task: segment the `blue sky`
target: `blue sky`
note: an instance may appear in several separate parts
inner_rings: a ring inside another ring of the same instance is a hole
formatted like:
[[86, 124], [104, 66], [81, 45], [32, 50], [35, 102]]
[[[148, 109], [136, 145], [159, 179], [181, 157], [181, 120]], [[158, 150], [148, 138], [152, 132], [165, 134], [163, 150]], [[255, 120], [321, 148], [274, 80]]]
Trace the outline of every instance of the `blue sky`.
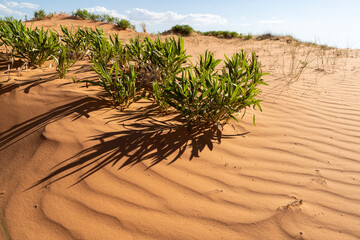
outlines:
[[146, 23], [148, 32], [155, 33], [165, 31], [177, 24], [189, 24], [196, 30], [204, 31], [215, 30], [227, 30], [245, 33], [260, 34], [270, 32], [285, 35], [289, 34], [304, 41], [310, 41], [343, 48], [360, 48], [360, 0], [303, 0], [299, 1], [291, 0], [215, 0], [182, 0], [178, 1], [164, 0], [136, 0], [118, 1], [104, 0], [100, 1], [88, 0], [65, 0], [57, 1], [41, 0], [37, 1], [33, 0], [20, 1], [0, 0], [0, 17], [11, 16], [18, 18], [24, 18], [25, 14], [31, 19], [35, 10], [43, 9], [47, 12], [58, 12], [62, 11], [69, 13], [80, 8], [85, 8], [92, 12], [101, 14], [105, 13], [122, 18], [126, 18], [136, 25], [138, 31], [142, 28], [138, 25], [142, 21]]

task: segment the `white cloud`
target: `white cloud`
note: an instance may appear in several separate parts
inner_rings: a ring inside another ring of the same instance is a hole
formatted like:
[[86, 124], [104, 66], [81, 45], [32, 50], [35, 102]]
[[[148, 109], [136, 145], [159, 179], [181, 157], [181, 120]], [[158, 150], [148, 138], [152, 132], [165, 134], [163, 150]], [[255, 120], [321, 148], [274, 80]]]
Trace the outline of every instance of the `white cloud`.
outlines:
[[39, 7], [39, 6], [40, 5], [31, 3], [25, 2], [19, 2], [21, 3], [17, 2], [11, 1], [6, 1], [5, 3], [8, 7], [13, 8], [26, 8], [35, 9]]
[[247, 27], [251, 26], [251, 24], [245, 23], [244, 24], [240, 24], [242, 25], [240, 26]]
[[265, 24], [269, 25], [276, 24], [280, 24], [286, 22], [283, 20], [276, 19], [272, 19], [270, 20], [261, 20], [257, 22], [260, 24]]
[[0, 13], [4, 13], [6, 15], [24, 15], [26, 14], [19, 11], [14, 10], [2, 4], [0, 4]]
[[184, 15], [169, 11], [165, 12], [152, 12], [145, 9], [135, 8], [126, 12], [130, 20], [137, 22], [143, 21], [149, 24], [165, 24], [163, 23], [170, 24], [168, 23], [177, 24], [203, 25], [220, 24], [226, 24], [227, 20], [223, 18], [218, 15], [208, 14], [190, 14]]
[[104, 14], [108, 14], [108, 15], [122, 19], [126, 19], [128, 18], [124, 15], [120, 14], [115, 10], [110, 10], [104, 7], [99, 6], [95, 6], [95, 7], [88, 8], [84, 8], [91, 13]]

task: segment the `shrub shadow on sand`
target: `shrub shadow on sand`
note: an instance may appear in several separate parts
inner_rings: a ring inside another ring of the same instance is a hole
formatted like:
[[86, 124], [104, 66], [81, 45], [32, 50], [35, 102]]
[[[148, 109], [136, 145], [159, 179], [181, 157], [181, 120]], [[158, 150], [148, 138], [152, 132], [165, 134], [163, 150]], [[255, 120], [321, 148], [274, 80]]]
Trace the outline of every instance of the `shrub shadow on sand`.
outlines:
[[72, 101], [62, 105], [54, 108], [47, 112], [37, 116], [29, 119], [19, 124], [17, 124], [6, 130], [0, 133], [0, 155], [1, 151], [14, 144], [26, 137], [40, 130], [47, 125], [51, 123], [59, 120], [66, 117], [73, 116], [73, 121], [74, 121], [82, 116], [89, 117], [89, 113], [105, 107], [109, 107], [109, 102], [104, 100], [100, 100], [95, 98], [89, 97], [78, 97]]
[[53, 183], [76, 173], [80, 174], [73, 185], [75, 185], [108, 165], [115, 167], [119, 170], [127, 166], [133, 166], [143, 161], [150, 161], [149, 168], [165, 160], [169, 165], [177, 160], [189, 149], [189, 160], [199, 156], [200, 152], [206, 148], [212, 150], [215, 144], [220, 144], [222, 138], [230, 138], [247, 134], [247, 133], [232, 135], [222, 135], [222, 132], [217, 127], [203, 128], [196, 128], [188, 129], [180, 120], [176, 115], [170, 120], [158, 120], [155, 113], [151, 108], [145, 114], [143, 108], [138, 111], [125, 111], [120, 113], [113, 117], [110, 121], [117, 121], [121, 127], [119, 131], [108, 132], [94, 136], [90, 139], [97, 143], [55, 166], [50, 174], [37, 182], [30, 188], [46, 183], [46, 185]]

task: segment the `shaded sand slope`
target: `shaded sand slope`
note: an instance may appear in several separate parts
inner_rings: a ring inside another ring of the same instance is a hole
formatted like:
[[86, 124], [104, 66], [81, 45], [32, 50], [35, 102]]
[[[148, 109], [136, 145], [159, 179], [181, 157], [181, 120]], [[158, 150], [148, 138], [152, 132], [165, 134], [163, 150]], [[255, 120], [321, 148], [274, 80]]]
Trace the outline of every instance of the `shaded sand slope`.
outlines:
[[[123, 112], [113, 109], [108, 102], [100, 98], [102, 93], [95, 87], [86, 88], [82, 83], [73, 84], [70, 78], [87, 79], [96, 77], [89, 71], [88, 62], [79, 62], [70, 70], [68, 79], [58, 79], [52, 68], [33, 69], [19, 77], [15, 69], [11, 72], [13, 80], [0, 87], [0, 207], [4, 212], [11, 239], [360, 239], [360, 147], [360, 73], [358, 51], [353, 51], [337, 57], [335, 69], [330, 63], [319, 70], [320, 58], [314, 60], [300, 79], [288, 86], [289, 79], [285, 78], [278, 63], [274, 62], [274, 55], [278, 58], [287, 47], [283, 42], [222, 40], [197, 36], [186, 38], [186, 49], [194, 56], [210, 48], [221, 58], [224, 52], [229, 55], [242, 48], [257, 50], [265, 69], [272, 73], [265, 77], [270, 86], [263, 88], [263, 113], [256, 112], [257, 125], [253, 127], [251, 109], [243, 120], [226, 125], [220, 139], [218, 132], [210, 130], [202, 134], [188, 131], [180, 125], [175, 116], [162, 116], [156, 113], [149, 102], [142, 100]], [[288, 51], [285, 60], [292, 59]], [[1, 78], [5, 77], [2, 69]]]

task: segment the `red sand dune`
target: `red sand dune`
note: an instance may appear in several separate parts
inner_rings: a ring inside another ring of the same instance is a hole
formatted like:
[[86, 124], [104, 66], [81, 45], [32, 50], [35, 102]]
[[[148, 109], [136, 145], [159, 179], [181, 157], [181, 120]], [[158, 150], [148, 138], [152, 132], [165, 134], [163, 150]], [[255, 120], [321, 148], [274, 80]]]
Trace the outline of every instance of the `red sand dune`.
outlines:
[[[306, 46], [296, 47], [283, 41], [229, 40], [201, 36], [185, 37], [185, 47], [194, 60], [207, 49], [214, 51], [220, 59], [242, 49], [257, 51], [264, 70], [272, 73], [264, 78], [270, 85], [263, 87], [263, 112], [256, 112], [257, 125], [253, 127], [251, 109], [244, 119], [226, 125], [219, 140], [216, 133], [208, 132], [200, 134], [190, 133], [169, 116], [160, 116], [152, 111], [150, 102], [143, 100], [120, 113], [101, 98], [102, 92], [96, 87], [86, 88], [84, 83], [73, 84], [71, 78], [83, 79], [95, 77], [87, 61], [80, 61], [70, 69], [67, 79], [58, 79], [54, 70], [47, 62], [44, 67], [21, 72], [21, 77], [15, 68], [11, 73], [12, 80], [0, 87], [0, 207], [3, 211], [11, 239], [249, 239], [360, 239], [360, 59], [358, 50], [340, 50]], [[123, 41], [138, 34], [132, 31], [118, 31], [108, 24], [57, 17], [50, 20], [31, 22], [35, 25], [59, 29], [60, 24], [70, 26], [101, 26], [108, 33], [119, 33]], [[309, 50], [311, 62], [297, 81], [292, 82], [283, 74], [289, 71], [292, 56], [303, 60]], [[7, 63], [1, 62], [0, 81], [6, 79]]]

